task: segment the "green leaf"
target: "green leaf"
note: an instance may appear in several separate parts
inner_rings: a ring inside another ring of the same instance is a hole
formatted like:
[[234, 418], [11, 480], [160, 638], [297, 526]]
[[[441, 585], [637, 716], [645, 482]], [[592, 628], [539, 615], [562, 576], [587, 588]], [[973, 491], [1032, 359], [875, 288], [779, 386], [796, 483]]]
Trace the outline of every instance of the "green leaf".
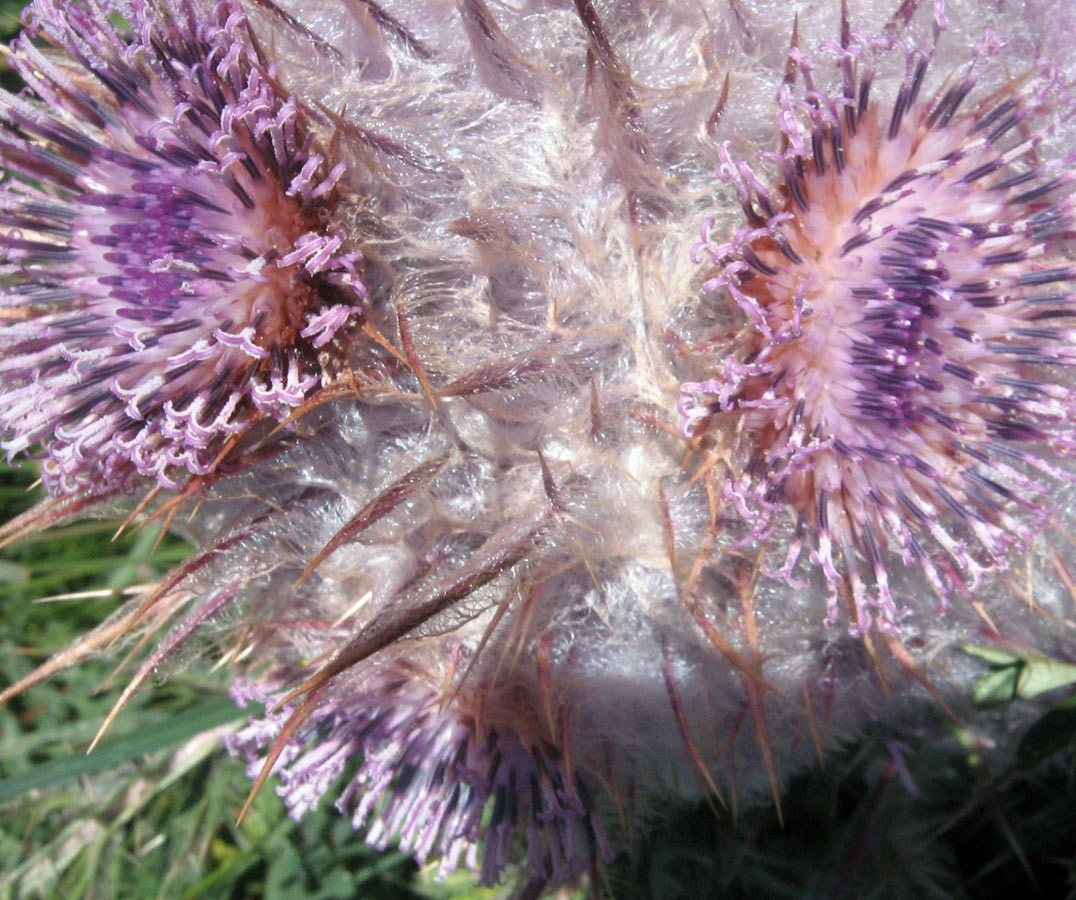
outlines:
[[1035, 657], [1027, 660], [1020, 677], [1017, 689], [1019, 697], [1029, 699], [1051, 690], [1076, 683], [1076, 665], [1064, 663], [1046, 657]]
[[1010, 651], [996, 647], [967, 644], [956, 645], [956, 649], [968, 655], [981, 660], [993, 667], [1003, 667], [1023, 663], [1024, 658]]
[[241, 710], [228, 697], [218, 697], [180, 714], [101, 745], [90, 754], [76, 753], [39, 765], [27, 771], [0, 782], [0, 802], [10, 800], [29, 791], [48, 787], [79, 777], [112, 768], [129, 761], [176, 746], [205, 731], [260, 712], [253, 707]]
[[1010, 702], [1016, 697], [1023, 666], [1018, 664], [991, 670], [975, 683], [972, 693], [972, 699], [975, 705], [980, 708], [990, 708], [1002, 705]]
[[29, 571], [26, 566], [16, 563], [4, 560], [0, 560], [0, 584], [23, 584], [29, 579]]
[[1023, 657], [1009, 650], [971, 645], [960, 645], [957, 649], [990, 665], [991, 670], [976, 683], [972, 696], [976, 706], [987, 708], [1004, 704], [1016, 699], [1031, 699], [1049, 691], [1076, 683], [1076, 666], [1043, 656]]

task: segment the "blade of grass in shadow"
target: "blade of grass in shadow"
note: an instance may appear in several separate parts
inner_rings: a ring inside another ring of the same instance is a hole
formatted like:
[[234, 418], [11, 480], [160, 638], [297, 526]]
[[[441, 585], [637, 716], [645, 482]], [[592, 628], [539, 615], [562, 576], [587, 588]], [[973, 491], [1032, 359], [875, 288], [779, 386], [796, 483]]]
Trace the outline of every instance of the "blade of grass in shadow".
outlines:
[[128, 761], [174, 747], [207, 730], [253, 715], [261, 715], [260, 711], [253, 708], [239, 709], [229, 697], [219, 697], [199, 704], [190, 710], [101, 745], [90, 755], [79, 752], [47, 762], [0, 782], [0, 802], [5, 802], [32, 790], [46, 788], [74, 778], [106, 770]]

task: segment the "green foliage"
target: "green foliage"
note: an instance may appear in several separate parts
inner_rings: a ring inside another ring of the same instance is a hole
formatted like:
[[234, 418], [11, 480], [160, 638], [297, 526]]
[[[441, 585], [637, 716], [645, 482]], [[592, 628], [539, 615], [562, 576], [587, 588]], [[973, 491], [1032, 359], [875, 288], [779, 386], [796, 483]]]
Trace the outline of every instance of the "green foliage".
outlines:
[[[225, 694], [229, 674], [199, 663], [138, 695], [119, 717], [108, 737], [88, 756], [85, 751], [123, 685], [123, 676], [109, 680], [122, 649], [62, 672], [0, 708], [0, 900], [149, 900], [153, 898], [216, 898], [413, 900], [429, 880], [401, 853], [380, 854], [366, 846], [347, 821], [328, 805], [293, 823], [270, 787], [259, 795], [248, 818], [238, 827], [234, 819], [250, 786], [242, 763], [223, 754], [220, 737], [246, 717]], [[0, 553], [0, 686], [11, 684], [115, 610], [129, 586], [152, 582], [190, 551], [189, 545], [150, 528], [114, 541], [115, 521], [92, 521], [30, 537]], [[26, 493], [34, 473], [26, 469], [0, 471], [0, 521], [28, 507], [36, 495]], [[474, 896], [473, 877], [453, 897]], [[86, 594], [42, 603], [42, 595]]]
[[1076, 684], [1076, 665], [1066, 663], [1043, 656], [1026, 656], [998, 647], [988, 646], [964, 645], [958, 648], [965, 653], [986, 663], [990, 670], [977, 681], [972, 694], [972, 700], [978, 708], [987, 709], [1003, 705], [1018, 699], [1032, 699], [1051, 691]]
[[825, 768], [805, 771], [783, 792], [784, 824], [765, 805], [749, 809], [736, 818], [715, 815], [704, 806], [672, 813], [638, 839], [632, 851], [617, 859], [610, 876], [611, 894], [619, 900], [667, 900], [673, 898], [719, 898], [723, 900], [1009, 900], [1014, 897], [1054, 900], [1076, 897], [1076, 832], [1072, 827], [1076, 779], [1076, 766], [1071, 752], [1029, 769], [1022, 765], [999, 764], [996, 768], [980, 764], [956, 741], [928, 742], [913, 750], [877, 732], [829, 759]]
[[[19, 14], [25, 4], [24, 0], [0, 0], [0, 41], [6, 44], [17, 32], [19, 27]], [[18, 86], [18, 80], [11, 71], [5, 59], [0, 58], [0, 86], [9, 90], [16, 90]]]

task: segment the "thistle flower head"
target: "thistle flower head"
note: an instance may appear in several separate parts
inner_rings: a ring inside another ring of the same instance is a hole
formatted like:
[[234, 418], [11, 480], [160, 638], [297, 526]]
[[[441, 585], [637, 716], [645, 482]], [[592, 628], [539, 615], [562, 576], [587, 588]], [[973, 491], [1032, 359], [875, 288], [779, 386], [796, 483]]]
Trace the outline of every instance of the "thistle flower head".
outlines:
[[[781, 87], [779, 124], [786, 149], [773, 156], [782, 176], [775, 190], [724, 145], [717, 175], [736, 189], [748, 221], [729, 241], [720, 242], [705, 228], [697, 253], [719, 267], [707, 290], [725, 289], [748, 320], [710, 380], [682, 385], [682, 428], [688, 436], [735, 419], [745, 459], [744, 469], [726, 480], [723, 494], [752, 525], [751, 540], [767, 537], [782, 519], [791, 518], [796, 534], [781, 573], [789, 579], [804, 567], [800, 549], [806, 541], [830, 588], [829, 618], [838, 619], [841, 583], [852, 586], [852, 629], [899, 632], [900, 609], [891, 591], [889, 571], [894, 554], [923, 570], [943, 600], [957, 584], [976, 590], [983, 572], [1003, 566], [1014, 548], [1025, 548], [1047, 518], [1051, 486], [1070, 476], [1055, 461], [1076, 447], [1076, 395], [1066, 368], [1075, 363], [1076, 268], [1066, 254], [1075, 232], [1072, 157], [1043, 162], [1038, 153], [1057, 123], [1076, 111], [1055, 70], [1045, 64], [992, 95], [975, 99], [976, 70], [1003, 45], [991, 33], [978, 45], [974, 62], [931, 95], [923, 89], [932, 52], [881, 36], [845, 33], [843, 43], [824, 46], [841, 76], [833, 94], [815, 87], [815, 61], [795, 49], [788, 82]], [[872, 94], [876, 64], [894, 55], [905, 70], [892, 98]]]
[[[432, 856], [439, 858], [442, 877], [463, 864], [480, 872], [483, 884], [495, 884], [525, 846], [525, 864], [530, 875], [558, 883], [585, 869], [596, 856], [610, 858], [585, 782], [564, 769], [556, 752], [537, 744], [527, 746], [516, 729], [501, 730], [461, 711], [460, 704], [445, 709], [436, 693], [410, 673], [371, 672], [363, 682], [318, 708], [304, 723], [301, 731], [279, 760], [280, 794], [296, 820], [315, 807], [355, 759], [362, 760], [335, 804], [379, 850], [395, 843], [423, 864]], [[264, 754], [295, 710], [287, 705], [226, 739], [230, 752], [246, 754], [254, 778], [264, 763]], [[242, 706], [255, 701], [273, 703], [263, 686], [240, 682], [232, 691]]]
[[[325, 380], [325, 354], [341, 326], [361, 316], [365, 290], [358, 276], [359, 251], [331, 221], [331, 202], [345, 166], [319, 147], [303, 109], [276, 84], [273, 68], [250, 42], [239, 6], [230, 0], [205, 7], [179, 0], [122, 7], [100, 0], [75, 3], [39, 0], [27, 12], [30, 30], [15, 41], [11, 61], [28, 84], [28, 94], [0, 96], [0, 151], [13, 175], [2, 186], [4, 349], [0, 380], [6, 396], [0, 419], [8, 458], [39, 451], [44, 454], [43, 477], [53, 492], [126, 485], [138, 474], [170, 488], [211, 468], [230, 437], [242, 433], [261, 415], [283, 418]], [[39, 38], [64, 53], [60, 57], [34, 43]], [[113, 13], [129, 14], [129, 25], [114, 24]]]
[[[123, 693], [119, 706], [201, 633], [221, 638], [220, 655], [262, 685], [241, 681], [235, 695], [281, 706], [239, 732], [230, 743], [258, 769], [256, 788], [272, 775], [296, 817], [350, 773], [338, 805], [380, 845], [398, 839], [419, 857], [479, 868], [488, 883], [521, 863], [530, 895], [575, 877], [629, 841], [636, 823], [667, 802], [713, 797], [731, 807], [779, 796], [783, 780], [870, 721], [917, 717], [962, 694], [974, 664], [950, 651], [983, 621], [960, 603], [943, 620], [923, 587], [928, 576], [942, 596], [1013, 557], [1050, 515], [1049, 493], [1066, 476], [1074, 409], [1069, 370], [1073, 267], [1063, 254], [1072, 234], [1069, 162], [1050, 143], [1074, 107], [1046, 65], [990, 94], [974, 86], [1003, 69], [984, 42], [970, 64], [936, 89], [944, 62], [909, 39], [919, 4], [903, 3], [898, 23], [878, 37], [844, 30], [815, 55], [771, 53], [774, 12], [766, 4], [36, 0], [30, 21], [63, 55], [17, 42], [14, 57], [31, 86], [27, 97], [5, 99], [2, 145], [18, 175], [3, 187], [5, 298], [0, 416], [15, 455], [41, 448], [54, 492], [155, 477], [164, 487], [200, 473], [262, 415], [306, 417], [300, 427], [245, 438], [268, 451], [220, 468], [199, 487], [187, 529], [202, 540], [198, 553], [63, 658], [108, 644], [118, 631], [166, 629]], [[1048, 581], [1035, 582], [1039, 618], [1002, 579], [985, 580], [974, 605], [1007, 640], [1072, 655], [1073, 598]], [[776, 96], [781, 150], [775, 189], [717, 138], [753, 132]], [[156, 493], [131, 515], [174, 515], [189, 494]], [[823, 10], [807, 4], [797, 34], [834, 36]], [[842, 597], [856, 635], [832, 628]], [[705, 212], [724, 204], [690, 258]], [[379, 347], [361, 345], [350, 326], [359, 322]], [[1052, 520], [1072, 528], [1072, 503]], [[713, 164], [731, 190], [715, 193]], [[965, 65], [964, 42], [945, 45]], [[811, 560], [822, 573], [804, 590]]]

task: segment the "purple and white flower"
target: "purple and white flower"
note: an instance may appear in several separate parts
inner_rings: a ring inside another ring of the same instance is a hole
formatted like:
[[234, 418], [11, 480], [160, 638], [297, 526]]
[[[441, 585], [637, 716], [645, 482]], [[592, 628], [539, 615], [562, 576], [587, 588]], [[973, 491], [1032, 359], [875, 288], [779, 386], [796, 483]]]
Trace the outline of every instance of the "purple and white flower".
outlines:
[[[581, 777], [565, 772], [555, 752], [536, 743], [527, 747], [516, 730], [502, 731], [492, 725], [479, 726], [475, 716], [462, 714], [459, 701], [447, 708], [435, 691], [408, 675], [376, 672], [361, 686], [339, 691], [310, 715], [278, 760], [279, 794], [296, 820], [313, 808], [355, 762], [359, 761], [336, 804], [357, 829], [365, 828], [368, 842], [382, 850], [395, 843], [423, 864], [433, 855], [440, 859], [439, 872], [442, 878], [461, 864], [480, 871], [483, 884], [495, 884], [522, 853], [529, 875], [557, 884], [588, 868], [594, 858], [611, 858], [599, 818], [593, 815], [591, 796]], [[225, 739], [230, 752], [247, 755], [252, 779], [264, 764], [264, 752], [293, 713], [293, 707], [285, 705]], [[274, 698], [258, 685], [240, 681], [232, 693], [243, 707], [254, 701], [272, 706]]]
[[11, 175], [0, 190], [3, 260], [0, 384], [6, 394], [0, 421], [8, 458], [43, 454], [42, 477], [53, 493], [128, 486], [137, 475], [176, 489], [190, 476], [208, 473], [228, 444], [262, 416], [283, 419], [327, 380], [321, 355], [344, 326], [361, 318], [366, 292], [359, 275], [360, 251], [341, 228], [332, 224], [332, 201], [346, 167], [320, 145], [308, 114], [276, 82], [274, 67], [249, 40], [245, 18], [234, 0], [205, 5], [178, 0], [123, 5], [105, 0], [39, 0], [27, 10], [28, 30], [12, 44], [11, 63], [29, 86], [20, 96], [0, 94], [0, 151]]
[[9, 528], [22, 534], [124, 489], [156, 483], [130, 518], [183, 512], [199, 553], [77, 645], [0, 696], [110, 644], [122, 630], [163, 634], [135, 672], [118, 705], [205, 637], [237, 674], [236, 698], [281, 702], [230, 741], [299, 817], [343, 781], [341, 807], [378, 847], [396, 840], [420, 858], [477, 868], [489, 883], [517, 864], [528, 897], [587, 876], [668, 804], [712, 799], [733, 810], [779, 797], [790, 776], [873, 723], [943, 734], [937, 698], [958, 709], [979, 666], [954, 648], [984, 636], [1074, 659], [1076, 493], [1067, 456], [1073, 445], [1072, 119], [1076, 50], [1043, 27], [1049, 0], [1027, 0], [1036, 16], [951, 4], [948, 31], [926, 1], [905, 0], [887, 24], [875, 4], [803, 4], [783, 22], [772, 3], [429, 0], [35, 0], [11, 57], [29, 89], [0, 99], [0, 150], [15, 174], [0, 187], [0, 427], [11, 456], [43, 455], [46, 486], [62, 496]]
[[[892, 555], [923, 571], [943, 604], [956, 585], [974, 593], [984, 573], [1004, 566], [1012, 553], [1027, 548], [1051, 512], [1050, 492], [1072, 476], [1056, 463], [1076, 447], [1076, 395], [1069, 368], [1076, 363], [1076, 269], [1069, 254], [1076, 232], [1072, 169], [1076, 154], [1045, 160], [1039, 154], [1058, 126], [1076, 115], [1076, 102], [1056, 69], [1045, 62], [985, 98], [974, 94], [977, 74], [1005, 44], [989, 32], [969, 65], [933, 93], [923, 89], [933, 51], [884, 35], [844, 31], [841, 42], [824, 44], [818, 61], [793, 48], [777, 121], [786, 150], [768, 155], [781, 174], [775, 187], [723, 145], [717, 177], [735, 188], [748, 223], [729, 238], [716, 237], [707, 223], [695, 254], [718, 268], [705, 289], [724, 289], [748, 320], [712, 379], [682, 385], [681, 427], [687, 437], [703, 433], [707, 425], [735, 421], [745, 465], [724, 479], [723, 496], [751, 526], [748, 542], [764, 540], [789, 516], [796, 530], [780, 574], [798, 585], [805, 544], [829, 586], [829, 621], [842, 616], [842, 584], [851, 585], [851, 629], [860, 634], [874, 627], [899, 635], [902, 611], [889, 586]], [[905, 72], [893, 98], [872, 93], [876, 69], [895, 59]], [[827, 56], [839, 78], [833, 90], [819, 84]], [[945, 24], [939, 9], [935, 37]]]

